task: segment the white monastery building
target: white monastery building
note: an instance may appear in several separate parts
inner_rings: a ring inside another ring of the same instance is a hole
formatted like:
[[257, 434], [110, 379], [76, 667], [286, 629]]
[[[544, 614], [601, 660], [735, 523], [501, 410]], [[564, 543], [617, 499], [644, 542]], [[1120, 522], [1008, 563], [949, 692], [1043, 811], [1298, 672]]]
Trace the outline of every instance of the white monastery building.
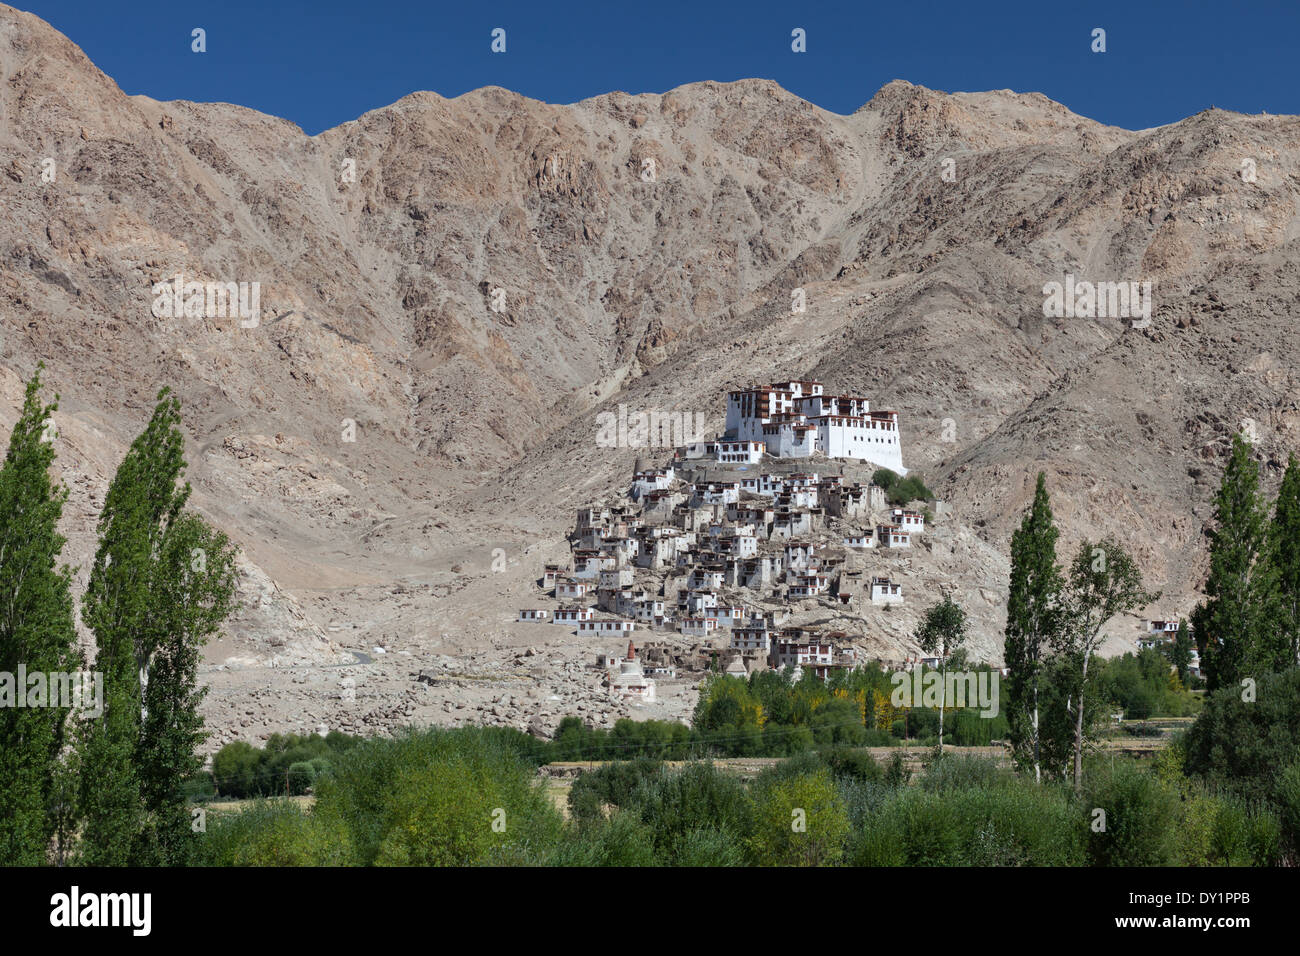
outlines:
[[871, 411], [869, 401], [863, 397], [825, 394], [822, 383], [814, 381], [787, 381], [764, 387], [754, 386], [728, 393], [724, 442], [761, 442], [772, 457], [808, 457], [816, 450], [829, 457], [858, 459], [891, 469], [902, 476], [908, 472], [902, 463], [898, 413], [894, 411]]

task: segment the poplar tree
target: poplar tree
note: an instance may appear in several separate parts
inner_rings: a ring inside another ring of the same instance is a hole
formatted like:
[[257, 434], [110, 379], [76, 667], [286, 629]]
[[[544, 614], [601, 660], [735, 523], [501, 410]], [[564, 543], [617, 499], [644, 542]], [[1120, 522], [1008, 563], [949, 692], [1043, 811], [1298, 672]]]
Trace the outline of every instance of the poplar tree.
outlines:
[[1214, 505], [1215, 528], [1210, 532], [1210, 570], [1205, 589], [1207, 598], [1193, 612], [1192, 623], [1209, 691], [1237, 684], [1257, 660], [1259, 638], [1270, 598], [1267, 569], [1259, 566], [1259, 558], [1266, 543], [1266, 511], [1259, 492], [1258, 466], [1250, 456], [1249, 444], [1239, 435], [1233, 438], [1232, 450]]
[[1034, 501], [1011, 540], [1011, 565], [1005, 634], [1004, 657], [1009, 672], [1007, 681], [1009, 734], [1017, 764], [1022, 767], [1033, 766], [1036, 781], [1041, 781], [1040, 686], [1044, 658], [1062, 625], [1060, 602], [1062, 579], [1056, 560], [1057, 530], [1054, 525], [1044, 473], [1040, 472], [1037, 477]]
[[939, 748], [943, 747], [944, 723], [944, 709], [946, 705], [946, 670], [949, 659], [965, 642], [968, 629], [966, 614], [959, 605], [953, 602], [950, 595], [945, 594], [944, 599], [929, 608], [914, 637], [921, 649], [929, 655], [937, 656], [940, 662], [941, 688], [941, 697], [939, 719]]
[[[58, 401], [43, 406], [39, 398], [41, 365], [26, 386], [22, 410], [13, 430], [0, 475], [0, 672], [10, 676], [0, 694], [0, 862], [16, 865], [44, 865], [56, 822], [51, 807], [69, 703], [60, 692], [55, 700], [53, 675], [73, 672], [79, 665], [68, 567], [56, 565], [65, 540], [56, 530], [68, 492], [66, 486], [53, 483], [48, 472], [54, 460], [52, 416]], [[41, 695], [26, 681], [18, 686], [20, 664], [28, 675], [38, 675], [45, 692]]]
[[1290, 455], [1267, 534], [1267, 556], [1271, 602], [1268, 611], [1268, 624], [1261, 656], [1269, 670], [1281, 671], [1300, 665], [1300, 465], [1294, 455]]
[[1180, 683], [1186, 686], [1189, 681], [1189, 671], [1191, 660], [1191, 651], [1193, 644], [1186, 620], [1180, 620], [1178, 628], [1168, 651], [1168, 658], [1178, 675]]
[[83, 618], [95, 635], [98, 651], [96, 666], [103, 674], [106, 706], [101, 720], [83, 725], [81, 746], [83, 831], [81, 861], [94, 866], [183, 862], [191, 841], [183, 783], [201, 765], [194, 752], [204, 736], [197, 708], [204, 692], [196, 686], [201, 645], [234, 608], [234, 551], [227, 538], [184, 509], [190, 494], [189, 484], [180, 484], [185, 467], [178, 401], [163, 388], [149, 425], [132, 445], [109, 487], [99, 525], [99, 542], [83, 607]]
[[1058, 647], [1077, 663], [1078, 675], [1072, 706], [1074, 720], [1073, 737], [1073, 777], [1076, 793], [1082, 788], [1082, 755], [1084, 745], [1088, 671], [1092, 655], [1100, 648], [1106, 623], [1115, 617], [1151, 603], [1159, 596], [1144, 589], [1141, 571], [1121, 545], [1108, 539], [1095, 544], [1086, 540], [1081, 544], [1071, 565], [1065, 595], [1067, 622], [1058, 635]]

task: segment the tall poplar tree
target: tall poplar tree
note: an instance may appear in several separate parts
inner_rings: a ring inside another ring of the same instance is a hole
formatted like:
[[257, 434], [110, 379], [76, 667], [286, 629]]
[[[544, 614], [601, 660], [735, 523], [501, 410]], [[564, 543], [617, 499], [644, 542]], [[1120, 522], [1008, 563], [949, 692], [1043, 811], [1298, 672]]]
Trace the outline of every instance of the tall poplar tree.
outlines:
[[1210, 533], [1210, 570], [1205, 589], [1207, 597], [1193, 612], [1192, 623], [1209, 691], [1238, 684], [1258, 660], [1259, 642], [1271, 597], [1268, 572], [1258, 561], [1266, 542], [1266, 510], [1259, 492], [1258, 466], [1251, 457], [1248, 443], [1239, 435], [1233, 438], [1232, 449], [1215, 502], [1214, 515], [1216, 526]]
[[[65, 540], [56, 530], [67, 495], [67, 487], [51, 482], [49, 471], [54, 459], [52, 417], [58, 404], [41, 405], [39, 367], [26, 387], [22, 410], [13, 430], [0, 475], [0, 671], [9, 677], [0, 690], [0, 863], [19, 865], [44, 865], [55, 826], [54, 814], [50, 812], [69, 702], [51, 693], [60, 682], [51, 676], [73, 672], [79, 664], [68, 567], [56, 565]], [[36, 675], [43, 695], [25, 679], [19, 687], [20, 666], [26, 675]]]
[[1141, 571], [1123, 547], [1109, 538], [1098, 543], [1082, 542], [1070, 567], [1065, 595], [1068, 620], [1058, 637], [1058, 646], [1077, 662], [1078, 672], [1076, 690], [1071, 703], [1074, 718], [1073, 739], [1073, 779], [1076, 792], [1082, 789], [1082, 759], [1085, 735], [1085, 712], [1088, 706], [1088, 672], [1091, 658], [1103, 642], [1105, 624], [1115, 617], [1151, 603], [1159, 596], [1144, 589]]
[[1269, 670], [1280, 671], [1300, 665], [1300, 462], [1291, 454], [1279, 491], [1267, 536], [1267, 561], [1270, 572], [1271, 601], [1260, 655]]
[[1017, 764], [1023, 768], [1033, 766], [1036, 780], [1041, 780], [1040, 687], [1044, 657], [1049, 651], [1063, 623], [1060, 601], [1062, 578], [1056, 559], [1057, 530], [1054, 525], [1044, 474], [1040, 472], [1037, 477], [1034, 501], [1012, 538], [1010, 584], [1008, 597], [1004, 657], [1009, 672], [1006, 684], [1009, 698], [1007, 712], [1012, 747]]
[[1189, 681], [1191, 658], [1193, 643], [1186, 620], [1180, 620], [1178, 628], [1167, 652], [1168, 659], [1177, 672], [1180, 683], [1187, 685]]
[[149, 425], [132, 445], [109, 487], [99, 525], [99, 542], [84, 603], [83, 618], [95, 634], [98, 651], [96, 666], [104, 675], [105, 711], [100, 721], [84, 723], [81, 747], [83, 831], [81, 861], [95, 866], [184, 862], [191, 835], [182, 784], [200, 765], [194, 752], [204, 736], [197, 707], [204, 693], [196, 686], [200, 646], [234, 608], [234, 551], [227, 538], [184, 509], [190, 494], [190, 485], [180, 483], [185, 467], [178, 401], [163, 388]]

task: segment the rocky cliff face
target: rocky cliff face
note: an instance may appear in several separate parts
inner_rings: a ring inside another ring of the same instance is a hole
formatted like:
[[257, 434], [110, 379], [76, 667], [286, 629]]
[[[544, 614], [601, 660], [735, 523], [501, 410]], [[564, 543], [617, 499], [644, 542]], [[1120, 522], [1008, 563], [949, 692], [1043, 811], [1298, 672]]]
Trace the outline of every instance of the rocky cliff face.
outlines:
[[[1116, 535], [1138, 555], [1164, 598], [1151, 614], [1185, 614], [1205, 570], [1202, 537], [1229, 434], [1251, 427], [1270, 480], [1278, 476], [1300, 427], [1296, 321], [1300, 119], [1207, 111], [1170, 126], [1138, 133], [1098, 125], [1035, 93], [943, 94], [895, 81], [850, 117], [827, 113], [765, 81], [690, 84], [663, 95], [614, 94], [556, 107], [490, 87], [451, 100], [421, 92], [312, 138], [290, 123], [237, 107], [127, 97], [65, 37], [34, 17], [0, 5], [0, 427], [12, 423], [21, 381], [41, 359], [62, 398], [59, 461], [74, 496], [67, 520], [72, 562], [85, 565], [107, 479], [165, 384], [183, 398], [196, 505], [244, 548], [247, 607], [209, 657], [250, 667], [340, 664], [345, 649], [398, 641], [407, 655], [478, 652], [503, 642], [544, 556], [553, 560], [572, 509], [623, 485], [638, 450], [597, 447], [595, 415], [618, 406], [702, 413], [720, 428], [726, 390], [749, 382], [811, 376], [901, 412], [905, 461], [954, 505], [952, 547], [919, 572], [951, 580], [979, 610], [978, 651], [999, 654], [1006, 545], [1040, 470], [1047, 472], [1066, 549], [1085, 536]], [[1077, 280], [1153, 283], [1154, 312], [1146, 329], [1117, 318], [1044, 318], [1044, 283]], [[254, 325], [229, 316], [156, 317], [154, 285], [178, 275], [202, 283], [258, 283], [261, 311]], [[793, 289], [805, 290], [807, 311], [791, 313]], [[491, 572], [496, 547], [513, 571]]]

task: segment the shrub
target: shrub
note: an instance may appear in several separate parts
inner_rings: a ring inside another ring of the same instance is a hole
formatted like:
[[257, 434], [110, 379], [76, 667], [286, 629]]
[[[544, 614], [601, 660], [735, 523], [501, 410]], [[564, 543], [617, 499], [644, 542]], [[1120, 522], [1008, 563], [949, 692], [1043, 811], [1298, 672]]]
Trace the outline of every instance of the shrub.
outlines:
[[901, 751], [895, 751], [891, 757], [885, 773], [885, 783], [892, 787], [903, 787], [910, 781], [911, 771], [908, 767]]
[[934, 495], [918, 474], [914, 473], [905, 478], [901, 477], [890, 469], [880, 468], [873, 474], [872, 483], [884, 489], [889, 502], [896, 505], [905, 504], [911, 500], [930, 500]]
[[657, 862], [653, 845], [653, 833], [631, 813], [620, 812], [614, 814], [610, 820], [599, 819], [567, 829], [563, 840], [549, 852], [544, 861], [547, 866], [572, 867], [642, 867], [655, 866]]
[[756, 865], [775, 866], [817, 866], [834, 865], [841, 860], [849, 826], [845, 808], [828, 772], [823, 770], [814, 773], [785, 778], [773, 777], [756, 780], [753, 786], [753, 820], [747, 842], [750, 858]]
[[1030, 781], [1012, 777], [961, 782], [955, 778], [964, 771], [939, 771], [950, 774], [939, 787], [885, 791], [883, 798], [876, 794], [875, 807], [853, 817], [854, 833], [850, 841], [849, 860], [855, 866], [943, 866], [1078, 865], [1086, 860], [1083, 821], [1067, 790], [1054, 785], [1039, 786]]
[[987, 788], [993, 786], [1001, 776], [994, 760], [971, 755], [957, 754], [945, 754], [929, 764], [919, 782], [923, 789], [933, 792], [974, 788]]
[[824, 755], [825, 762], [836, 778], [848, 777], [853, 779], [878, 782], [884, 779], [884, 770], [872, 755], [867, 750], [842, 748], [833, 748]]
[[702, 827], [724, 828], [733, 833], [747, 833], [750, 826], [750, 804], [744, 785], [738, 780], [723, 773], [710, 762], [694, 762], [678, 770], [643, 779], [627, 801], [651, 832], [657, 850], [664, 859], [670, 857], [678, 844], [689, 833]]
[[1276, 801], [1280, 834], [1293, 856], [1300, 856], [1300, 759], [1295, 759], [1279, 774], [1276, 790]]
[[1186, 734], [1186, 771], [1220, 788], [1230, 790], [1250, 800], [1269, 800], [1276, 804], [1283, 799], [1279, 769], [1288, 766], [1300, 751], [1300, 667], [1282, 673], [1264, 675], [1257, 682], [1255, 702], [1244, 702], [1240, 687], [1223, 688], [1208, 696], [1202, 712]]
[[289, 793], [293, 795], [300, 795], [308, 792], [315, 778], [315, 771], [309, 762], [297, 762], [289, 766], [286, 773], [286, 779]]
[[1097, 808], [1105, 811], [1105, 830], [1089, 828], [1089, 852], [1094, 863], [1103, 866], [1166, 866], [1173, 858], [1178, 809], [1178, 795], [1154, 773], [1140, 769], [1126, 759], [1113, 764], [1096, 764], [1089, 775], [1087, 793], [1090, 821], [1093, 817], [1091, 810]]
[[406, 731], [394, 739], [370, 739], [336, 757], [332, 773], [318, 779], [315, 813], [349, 831], [356, 861], [364, 865], [469, 865], [522, 859], [538, 853], [558, 840], [562, 821], [549, 798], [535, 782], [532, 770], [498, 735], [485, 734], [476, 729]]
[[642, 757], [631, 761], [618, 761], [607, 764], [595, 770], [582, 773], [570, 788], [568, 799], [570, 816], [575, 820], [588, 821], [603, 816], [603, 808], [606, 804], [621, 808], [626, 805], [629, 797], [642, 781], [657, 776], [661, 771], [663, 766], [660, 761]]
[[208, 866], [333, 866], [349, 864], [352, 856], [347, 829], [299, 807], [294, 801], [261, 799], [239, 811], [208, 812], [206, 819], [206, 831], [200, 835], [196, 845], [196, 864]]
[[676, 838], [671, 847], [671, 864], [680, 867], [737, 867], [745, 865], [745, 856], [742, 841], [726, 828], [701, 827], [686, 831]]

